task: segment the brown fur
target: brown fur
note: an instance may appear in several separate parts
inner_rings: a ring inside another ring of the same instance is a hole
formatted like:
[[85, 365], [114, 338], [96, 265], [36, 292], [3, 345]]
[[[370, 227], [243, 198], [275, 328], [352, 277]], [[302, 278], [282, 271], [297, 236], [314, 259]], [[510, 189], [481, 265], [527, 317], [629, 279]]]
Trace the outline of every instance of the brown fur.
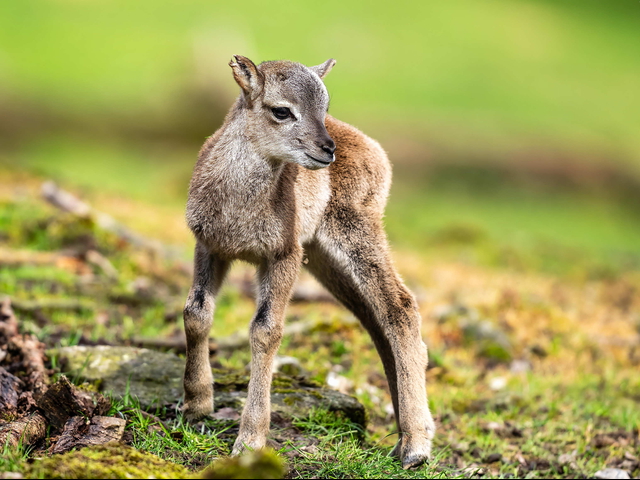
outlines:
[[[353, 127], [325, 114], [329, 98], [320, 79], [333, 67], [333, 59], [310, 69], [294, 62], [267, 62], [257, 66], [244, 57], [235, 57], [234, 75], [243, 92], [221, 127], [203, 146], [192, 178], [186, 218], [197, 240], [193, 285], [185, 307], [185, 329], [187, 333], [187, 364], [185, 374], [185, 415], [196, 418], [212, 412], [213, 386], [206, 347], [215, 296], [232, 260], [246, 260], [258, 266], [258, 310], [250, 325], [252, 360], [248, 396], [233, 453], [264, 446], [269, 427], [271, 369], [283, 333], [284, 313], [305, 254], [309, 260], [307, 268], [332, 294], [357, 316], [371, 335], [387, 374], [401, 438], [393, 452], [407, 469], [428, 459], [435, 427], [427, 405], [425, 382], [427, 351], [420, 335], [420, 318], [414, 297], [404, 285], [392, 265], [382, 220], [392, 174], [388, 160], [380, 145]], [[274, 117], [286, 105], [292, 116], [283, 120]]]

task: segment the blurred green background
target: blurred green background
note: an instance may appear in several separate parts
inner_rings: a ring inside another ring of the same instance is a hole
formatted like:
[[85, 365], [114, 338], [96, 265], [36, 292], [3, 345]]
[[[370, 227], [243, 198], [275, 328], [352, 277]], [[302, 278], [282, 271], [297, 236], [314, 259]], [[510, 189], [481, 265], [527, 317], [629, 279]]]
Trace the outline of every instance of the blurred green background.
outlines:
[[[26, 170], [82, 189], [89, 198], [105, 193], [136, 199], [181, 216], [191, 170], [203, 140], [216, 130], [238, 91], [227, 64], [232, 54], [243, 54], [255, 60], [289, 59], [312, 65], [333, 57], [339, 63], [325, 80], [331, 95], [331, 114], [356, 126], [381, 142], [394, 162], [395, 180], [387, 215], [390, 238], [397, 247], [426, 252], [446, 246], [471, 246], [472, 255], [499, 262], [565, 269], [578, 257], [598, 260], [603, 265], [638, 265], [640, 242], [640, 2], [621, 0], [449, 0], [442, 2], [375, 1], [265, 2], [67, 0], [0, 2], [0, 162], [10, 170]], [[150, 231], [142, 223], [129, 227]]]

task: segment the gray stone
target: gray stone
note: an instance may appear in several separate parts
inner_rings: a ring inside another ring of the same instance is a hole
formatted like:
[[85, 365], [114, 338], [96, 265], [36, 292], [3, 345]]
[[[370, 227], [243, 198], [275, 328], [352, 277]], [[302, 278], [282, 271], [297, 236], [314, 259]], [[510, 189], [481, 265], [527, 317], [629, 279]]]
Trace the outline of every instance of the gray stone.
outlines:
[[57, 355], [62, 369], [71, 378], [77, 378], [97, 385], [102, 392], [110, 393], [117, 398], [122, 398], [128, 393], [133, 397], [137, 397], [143, 408], [176, 402], [182, 395], [182, 377], [184, 370], [184, 360], [174, 355], [141, 348], [101, 346], [74, 346], [61, 348], [49, 353]]
[[[73, 346], [48, 351], [49, 356], [56, 356], [63, 371], [70, 377], [96, 384], [102, 392], [109, 393], [116, 398], [122, 398], [128, 394], [138, 399], [142, 408], [148, 408], [175, 403], [182, 399], [183, 393], [182, 383], [185, 361], [175, 355], [141, 348], [100, 346]], [[275, 373], [273, 382], [271, 399], [273, 411], [288, 417], [307, 417], [311, 409], [320, 408], [342, 412], [350, 421], [365, 427], [366, 417], [363, 405], [352, 397], [327, 388], [303, 376], [289, 376], [282, 373]], [[214, 401], [216, 410], [223, 408], [241, 410], [246, 400], [246, 391], [249, 380], [249, 373], [214, 369]]]
[[606, 468], [595, 473], [594, 477], [597, 479], [631, 479], [629, 473], [624, 470], [619, 469], [615, 468]]
[[490, 322], [486, 320], [478, 321], [463, 319], [459, 323], [463, 333], [465, 341], [468, 345], [473, 345], [481, 357], [504, 362], [510, 362], [512, 358], [512, 348], [509, 340], [505, 333], [500, 330]]
[[297, 358], [289, 356], [276, 356], [274, 362], [273, 373], [280, 372], [290, 376], [303, 375], [306, 373], [302, 367], [300, 362]]

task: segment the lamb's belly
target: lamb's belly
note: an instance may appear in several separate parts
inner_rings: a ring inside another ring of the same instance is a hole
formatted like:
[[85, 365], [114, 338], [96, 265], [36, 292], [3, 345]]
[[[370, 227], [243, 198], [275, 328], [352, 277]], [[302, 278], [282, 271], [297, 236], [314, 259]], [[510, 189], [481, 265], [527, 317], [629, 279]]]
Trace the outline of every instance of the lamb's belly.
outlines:
[[257, 219], [250, 222], [238, 219], [226, 219], [212, 222], [210, 230], [206, 232], [205, 242], [210, 249], [226, 257], [245, 259], [251, 261], [255, 258], [261, 258], [269, 256], [280, 249], [284, 243], [283, 228], [276, 219]]

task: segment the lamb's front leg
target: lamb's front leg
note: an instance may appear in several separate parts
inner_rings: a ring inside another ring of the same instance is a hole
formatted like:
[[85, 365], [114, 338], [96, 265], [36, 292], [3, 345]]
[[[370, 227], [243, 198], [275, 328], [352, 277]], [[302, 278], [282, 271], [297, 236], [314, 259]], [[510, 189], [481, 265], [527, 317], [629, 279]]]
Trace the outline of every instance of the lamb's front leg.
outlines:
[[184, 378], [185, 402], [183, 408], [185, 416], [189, 419], [198, 419], [213, 412], [213, 381], [209, 357], [209, 332], [212, 323], [215, 297], [228, 270], [229, 262], [216, 257], [209, 253], [203, 244], [198, 243], [195, 250], [194, 261], [194, 277], [193, 284], [188, 296], [184, 310], [184, 319], [187, 347], [186, 364]]
[[239, 435], [234, 445], [232, 454], [237, 455], [247, 449], [255, 450], [264, 447], [269, 430], [270, 420], [270, 391], [272, 379], [272, 369], [275, 356], [281, 342], [283, 332], [285, 308], [289, 300], [302, 261], [302, 251], [297, 251], [283, 258], [265, 261], [258, 270], [259, 287], [257, 312], [250, 324], [251, 360], [251, 369], [247, 400], [242, 414]]

